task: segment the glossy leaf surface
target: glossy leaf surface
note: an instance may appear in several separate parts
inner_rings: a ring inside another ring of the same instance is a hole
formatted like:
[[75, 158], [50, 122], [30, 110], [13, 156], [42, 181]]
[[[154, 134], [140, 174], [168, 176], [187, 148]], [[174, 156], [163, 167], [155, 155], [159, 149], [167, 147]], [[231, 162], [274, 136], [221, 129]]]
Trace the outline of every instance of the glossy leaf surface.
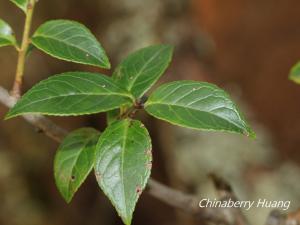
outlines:
[[54, 163], [54, 175], [57, 186], [61, 194], [68, 203], [70, 202], [75, 193], [84, 181], [93, 168], [95, 155], [95, 148], [100, 135], [98, 131], [92, 128], [82, 128], [72, 132], [64, 139], [56, 153]]
[[117, 68], [112, 77], [121, 84], [137, 98], [142, 97], [145, 92], [160, 78], [167, 68], [171, 60], [173, 51], [172, 47], [168, 45], [155, 45], [137, 51], [128, 56]]
[[131, 224], [132, 217], [138, 198], [145, 187], [151, 171], [151, 162], [152, 158], [151, 153], [151, 139], [146, 129], [141, 122], [127, 119], [125, 120], [117, 121], [108, 126], [100, 138], [96, 148], [95, 171], [96, 177], [99, 184], [104, 193], [107, 195], [126, 225]]
[[228, 95], [221, 89], [214, 85], [205, 82], [187, 81], [177, 81], [162, 85], [151, 95], [146, 103], [145, 108], [147, 112], [155, 117], [180, 126], [202, 130], [227, 131], [245, 134], [250, 136], [254, 136], [254, 133], [246, 123], [235, 105]]
[[57, 75], [55, 75], [37, 84], [25, 94], [9, 112], [7, 118], [15, 117], [21, 114], [32, 113], [38, 113], [48, 115], [64, 116], [90, 114], [107, 111], [117, 108], [121, 105], [130, 104], [133, 102], [132, 97], [127, 91], [119, 87], [110, 77], [101, 74], [82, 72], [70, 72]]
[[103, 68], [110, 69], [110, 64], [108, 58], [104, 50], [100, 44], [91, 32], [83, 25], [79, 23], [74, 21], [64, 20], [53, 20], [45, 23], [39, 27], [35, 33], [32, 38], [32, 43], [39, 49], [52, 56], [64, 60], [84, 64], [96, 66]]

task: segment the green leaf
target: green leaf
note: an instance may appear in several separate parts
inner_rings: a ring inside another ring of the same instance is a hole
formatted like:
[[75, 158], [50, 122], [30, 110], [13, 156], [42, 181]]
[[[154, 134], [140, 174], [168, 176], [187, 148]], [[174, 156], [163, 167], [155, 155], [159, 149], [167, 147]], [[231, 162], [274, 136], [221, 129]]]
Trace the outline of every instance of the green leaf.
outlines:
[[53, 20], [45, 23], [39, 27], [35, 33], [32, 38], [32, 43], [38, 48], [48, 54], [52, 56], [64, 60], [84, 64], [96, 66], [103, 68], [110, 69], [110, 64], [108, 58], [104, 50], [100, 44], [90, 31], [83, 25], [79, 23], [74, 21], [64, 20]]
[[101, 136], [96, 148], [95, 169], [96, 178], [102, 190], [108, 197], [126, 225], [131, 224], [132, 217], [138, 198], [145, 187], [151, 172], [152, 155], [151, 150], [151, 139], [146, 129], [140, 121], [127, 119], [125, 120], [115, 122], [108, 127]]
[[120, 109], [113, 109], [115, 110], [108, 111], [106, 116], [107, 124], [109, 125], [118, 119], [118, 118], [120, 114]]
[[64, 139], [55, 155], [54, 166], [54, 175], [57, 186], [61, 194], [68, 204], [72, 199], [74, 195], [86, 178], [93, 168], [95, 155], [95, 148], [100, 135], [98, 131], [92, 128], [82, 128], [72, 132]]
[[177, 81], [175, 82], [167, 83], [158, 88], [149, 98], [145, 105], [145, 108], [147, 112], [155, 117], [169, 122], [173, 124], [185, 127], [203, 130], [226, 131], [240, 133], [255, 137], [254, 133], [246, 123], [241, 114], [226, 92], [214, 85], [209, 83], [192, 81]]
[[29, 0], [9, 0], [16, 5], [18, 7], [24, 12], [26, 13], [27, 11], [27, 6], [29, 2]]
[[16, 40], [14, 35], [13, 34], [12, 28], [7, 24], [4, 20], [0, 19], [0, 47], [12, 45], [13, 46], [17, 45], [16, 44]]
[[90, 114], [107, 111], [117, 108], [121, 105], [126, 104], [130, 104], [133, 102], [132, 97], [128, 92], [119, 87], [111, 78], [104, 75], [84, 72], [69, 72], [53, 76], [37, 84], [25, 94], [9, 112], [6, 118], [9, 118], [28, 113], [39, 113], [47, 115], [65, 116], [72, 115], [77, 115]]
[[150, 89], [153, 84], [160, 78], [167, 68], [171, 60], [173, 51], [172, 47], [168, 45], [156, 45], [145, 48], [133, 53], [126, 58], [117, 68], [112, 77], [121, 84], [137, 98], [142, 97], [145, 92]]
[[299, 62], [294, 66], [293, 66], [291, 70], [289, 75], [289, 79], [293, 81], [298, 84], [300, 84], [300, 62]]

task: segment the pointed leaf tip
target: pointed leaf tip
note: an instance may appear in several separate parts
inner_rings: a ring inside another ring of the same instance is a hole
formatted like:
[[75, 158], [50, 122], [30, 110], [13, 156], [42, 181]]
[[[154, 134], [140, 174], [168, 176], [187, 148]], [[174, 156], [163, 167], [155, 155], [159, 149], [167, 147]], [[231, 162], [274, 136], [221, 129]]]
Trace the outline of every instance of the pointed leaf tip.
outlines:
[[92, 128], [81, 128], [70, 133], [63, 141], [59, 147], [56, 153], [54, 163], [54, 175], [56, 184], [61, 194], [67, 203], [70, 203], [74, 195], [86, 178], [93, 168], [95, 152], [95, 148], [100, 135], [100, 132]]
[[168, 67], [171, 61], [173, 52], [173, 47], [169, 45], [155, 45], [144, 48], [132, 53], [120, 63], [113, 74], [113, 79], [121, 84], [137, 98], [141, 97], [155, 84], [157, 80], [161, 77]]
[[255, 137], [254, 133], [243, 118], [243, 117], [236, 106], [226, 92], [214, 85], [205, 82], [187, 81], [175, 81], [161, 86], [151, 94], [145, 105], [145, 110], [153, 116], [179, 126], [201, 130], [208, 130], [234, 132], [247, 135], [251, 137]]
[[137, 201], [145, 187], [150, 175], [151, 171], [152, 156], [151, 149], [151, 139], [146, 129], [140, 121], [127, 119], [125, 120], [117, 121], [108, 126], [101, 136], [96, 148], [96, 156], [94, 168], [97, 180], [100, 187], [110, 200], [125, 224], [130, 225]]

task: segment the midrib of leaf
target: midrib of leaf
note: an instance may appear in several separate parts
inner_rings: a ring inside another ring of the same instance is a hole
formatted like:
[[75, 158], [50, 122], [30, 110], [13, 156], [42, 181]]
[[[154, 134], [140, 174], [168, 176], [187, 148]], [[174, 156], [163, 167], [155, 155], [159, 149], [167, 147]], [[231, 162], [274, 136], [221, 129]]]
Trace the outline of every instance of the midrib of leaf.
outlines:
[[[75, 78], [89, 82], [96, 85], [97, 86], [105, 89], [104, 87], [92, 80], [86, 79], [82, 77], [74, 76], [69, 74], [66, 74], [62, 76], [66, 76], [67, 78], [67, 76]], [[108, 80], [105, 81], [110, 83], [110, 85], [111, 85], [118, 89], [122, 89], [114, 83]], [[122, 93], [124, 94], [121, 95], [126, 96], [133, 100], [134, 102], [134, 98], [129, 94]], [[106, 80], [102, 78], [104, 81]], [[127, 90], [122, 90], [125, 91]], [[113, 91], [112, 93], [114, 93]]]
[[[86, 139], [87, 140], [82, 143], [81, 140], [74, 142], [66, 144], [68, 145], [62, 146], [65, 148], [63, 149], [69, 148], [70, 145], [74, 145], [75, 144], [80, 143], [82, 147], [77, 151], [80, 154], [74, 154], [64, 159], [60, 164], [60, 170], [63, 166], [62, 165], [68, 161], [74, 158], [76, 158], [75, 162], [72, 164], [72, 168], [71, 175], [75, 174], [74, 173], [74, 165], [76, 165], [78, 160], [82, 153], [82, 151], [85, 147], [95, 136], [100, 135], [95, 133], [96, 134], [94, 134]], [[68, 182], [67, 187], [68, 193], [68, 203], [69, 201], [71, 189], [71, 182]], [[79, 186], [78, 188], [74, 189], [74, 193], [78, 190]], [[68, 177], [64, 179], [70, 179], [70, 177]], [[82, 182], [79, 182], [82, 184], [83, 180]]]
[[[107, 96], [107, 94], [105, 93], [101, 94], [103, 93], [96, 94], [92, 93], [93, 94], [89, 93], [81, 93], [79, 94], [72, 94], [60, 95], [52, 97], [50, 97], [42, 99], [36, 101], [32, 101], [28, 104], [22, 106], [24, 107], [20, 107], [19, 110], [25, 107], [27, 107], [33, 104], [44, 101], [49, 100], [50, 100], [62, 97], [79, 96], [83, 95], [84, 97], [91, 96]], [[113, 94], [109, 94], [109, 96], [123, 96], [128, 97], [127, 95], [123, 95], [118, 93], [111, 93]]]
[[[232, 124], [238, 128], [243, 130], [246, 128], [241, 127], [235, 123], [228, 120], [227, 119], [213, 113], [209, 111], [205, 111], [201, 110], [191, 107], [186, 107], [181, 105], [169, 104], [158, 102], [152, 102], [148, 104], [147, 103], [146, 108], [150, 105], [163, 105], [169, 107], [174, 113], [174, 111], [171, 107], [171, 106], [180, 108], [192, 110], [197, 112], [206, 113], [216, 117], [222, 120]], [[224, 107], [219, 107], [222, 108], [229, 109], [233, 111], [237, 114], [239, 119], [242, 120], [239, 115], [236, 111], [230, 108], [223, 106]], [[162, 117], [158, 116], [156, 116], [160, 118], [160, 119], [164, 119]], [[215, 110], [219, 108], [216, 108], [212, 110]], [[173, 123], [178, 125], [178, 123], [174, 123], [173, 121]]]
[[154, 54], [142, 67], [133, 80], [129, 84], [128, 90], [132, 90], [131, 89], [136, 81], [139, 77], [141, 74], [145, 69], [157, 56], [157, 55], [161, 54], [159, 53], [165, 49], [166, 48], [163, 48], [161, 49]]
[[[100, 56], [100, 59], [95, 56], [96, 55], [89, 53], [91, 52], [88, 52], [84, 49], [77, 46], [56, 38], [45, 35], [43, 35], [38, 33], [34, 36], [37, 37], [42, 37], [50, 39], [64, 44], [75, 48], [78, 49], [91, 56], [96, 60], [98, 61], [99, 59], [101, 62], [101, 63], [105, 64], [105, 63]], [[55, 57], [62, 58], [58, 56], [57, 56]], [[41, 47], [36, 46], [39, 48]]]
[[[99, 134], [95, 134], [93, 135], [89, 138], [87, 138], [87, 139], [84, 143], [80, 149], [79, 154], [78, 154], [76, 159], [72, 166], [72, 171], [71, 176], [74, 172], [74, 167], [75, 169], [74, 165], [77, 165], [75, 164], [79, 161], [78, 160], [82, 153], [82, 151], [85, 147], [94, 137], [98, 135]], [[68, 182], [68, 186], [69, 194], [70, 194], [71, 189], [70, 191], [71, 186], [70, 184], [72, 183]], [[92, 166], [91, 168], [93, 168]], [[80, 183], [82, 183], [81, 181]], [[74, 191], [76, 191], [75, 189]]]
[[124, 198], [124, 202], [125, 208], [126, 216], [128, 215], [127, 208], [125, 192], [124, 183], [124, 161], [125, 147], [126, 147], [128, 132], [129, 126], [126, 122], [125, 126], [124, 135], [125, 139], [124, 137], [122, 144], [123, 149], [122, 147], [121, 163], [121, 168], [122, 186]]
[[[166, 95], [161, 98], [160, 102], [176, 92], [179, 89], [185, 86], [194, 86], [194, 84], [190, 83], [186, 83], [179, 86]], [[202, 87], [197, 87], [196, 90], [193, 90], [190, 92], [188, 92], [189, 94], [193, 92], [192, 91], [198, 91], [202, 89], [206, 88], [213, 91], [214, 93], [214, 88], [213, 88], [209, 86], [204, 86]], [[174, 86], [178, 83], [177, 82], [173, 82], [173, 85], [172, 83], [167, 87], [164, 88], [166, 89], [172, 87], [170, 86]], [[201, 83], [204, 85], [209, 85], [209, 83], [203, 82]], [[213, 94], [212, 92], [210, 95], [207, 96], [209, 96]]]
[[[125, 187], [123, 180], [124, 182], [124, 156], [125, 150], [128, 133], [129, 126], [127, 123], [122, 126], [124, 126], [123, 130], [123, 137], [121, 149], [122, 153], [121, 154], [121, 175], [120, 173], [121, 178], [123, 194], [124, 198], [124, 202], [126, 217], [127, 217], [127, 207], [125, 193], [124, 185]], [[118, 205], [113, 203], [115, 202], [109, 197], [110, 200], [117, 210], [118, 214], [123, 218], [123, 216], [119, 213], [122, 213], [122, 209], [118, 207]], [[103, 189], [102, 189], [107, 196], [110, 196], [106, 193], [105, 189], [108, 189], [104, 181], [103, 183], [101, 184], [107, 188]], [[115, 131], [115, 130], [111, 130], [110, 133], [116, 132]], [[119, 129], [121, 129], [120, 127]]]

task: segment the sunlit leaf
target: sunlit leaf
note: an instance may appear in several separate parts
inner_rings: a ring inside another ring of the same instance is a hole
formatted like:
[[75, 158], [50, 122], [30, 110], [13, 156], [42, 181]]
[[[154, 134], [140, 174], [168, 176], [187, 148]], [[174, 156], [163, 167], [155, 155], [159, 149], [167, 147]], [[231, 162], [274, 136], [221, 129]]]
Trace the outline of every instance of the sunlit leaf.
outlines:
[[16, 40], [12, 29], [4, 20], [0, 19], [0, 47], [12, 45], [13, 46], [17, 45], [16, 44]]

